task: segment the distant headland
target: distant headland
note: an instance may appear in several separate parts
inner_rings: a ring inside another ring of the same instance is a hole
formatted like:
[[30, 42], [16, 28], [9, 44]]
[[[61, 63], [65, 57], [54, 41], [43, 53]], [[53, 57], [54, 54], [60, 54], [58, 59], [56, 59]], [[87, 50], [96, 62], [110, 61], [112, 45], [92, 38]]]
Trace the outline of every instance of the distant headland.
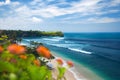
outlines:
[[35, 31], [31, 30], [27, 31], [19, 30], [0, 30], [0, 36], [3, 35], [8, 35], [8, 37], [39, 37], [48, 36], [46, 37], [50, 36], [54, 37], [52, 36], [58, 36], [62, 37], [65, 35], [60, 31], [49, 32], [47, 31], [36, 31], [38, 30]]

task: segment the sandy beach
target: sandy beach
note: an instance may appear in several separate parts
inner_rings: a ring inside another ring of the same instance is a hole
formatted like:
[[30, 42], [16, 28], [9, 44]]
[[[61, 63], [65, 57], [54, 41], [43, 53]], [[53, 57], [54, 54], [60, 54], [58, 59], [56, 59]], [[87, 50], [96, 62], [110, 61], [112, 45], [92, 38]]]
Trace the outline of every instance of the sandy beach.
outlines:
[[[53, 64], [54, 68], [52, 71], [53, 78], [56, 80], [57, 78], [58, 73], [59, 75], [57, 67], [58, 66], [58, 62], [57, 64], [56, 60], [52, 60], [51, 63]], [[67, 80], [76, 80], [72, 72], [69, 71], [69, 69], [67, 69], [64, 76], [66, 79]]]
[[[66, 61], [63, 61], [63, 65], [62, 66], [66, 68], [66, 72], [65, 72], [64, 76], [66, 79], [67, 80], [89, 80], [82, 75], [78, 75], [70, 69], [74, 68], [75, 67], [69, 68], [65, 62]], [[54, 79], [55, 80], [57, 80], [57, 76], [59, 73], [57, 67], [60, 66], [55, 59], [53, 60], [51, 60], [52, 65], [53, 63], [53, 67], [54, 69], [52, 71], [52, 75]], [[64, 80], [63, 78], [62, 80]]]
[[[67, 71], [66, 71], [64, 76], [66, 77], [66, 80], [103, 80], [103, 78], [99, 76], [91, 70], [87, 68], [81, 64], [79, 64], [75, 62], [74, 63], [74, 67], [70, 68], [69, 69], [66, 63], [66, 60], [70, 60], [69, 59], [64, 57], [62, 58], [64, 63], [63, 66], [67, 68]], [[55, 68], [55, 72], [54, 70], [53, 75], [55, 78], [58, 73], [57, 70], [57, 66], [58, 64], [55, 59], [51, 61]], [[51, 51], [52, 53], [55, 57], [56, 58], [58, 58], [62, 56], [63, 55], [59, 55], [58, 52], [55, 51]]]

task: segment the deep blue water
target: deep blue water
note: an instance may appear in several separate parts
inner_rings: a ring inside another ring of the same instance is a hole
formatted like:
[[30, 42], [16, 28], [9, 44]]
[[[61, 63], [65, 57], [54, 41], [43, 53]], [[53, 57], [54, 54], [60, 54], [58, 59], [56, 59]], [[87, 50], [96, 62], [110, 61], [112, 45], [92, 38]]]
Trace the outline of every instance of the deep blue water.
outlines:
[[[83, 64], [91, 69], [95, 70], [101, 76], [106, 80], [120, 80], [120, 47], [120, 33], [64, 33], [65, 36], [63, 37], [52, 37], [34, 38], [23, 39], [23, 43], [24, 41], [25, 43], [31, 41], [31, 40], [44, 43], [44, 44], [52, 50], [59, 52], [61, 54], [70, 58], [81, 64]], [[106, 79], [103, 77], [107, 77], [109, 79]]]

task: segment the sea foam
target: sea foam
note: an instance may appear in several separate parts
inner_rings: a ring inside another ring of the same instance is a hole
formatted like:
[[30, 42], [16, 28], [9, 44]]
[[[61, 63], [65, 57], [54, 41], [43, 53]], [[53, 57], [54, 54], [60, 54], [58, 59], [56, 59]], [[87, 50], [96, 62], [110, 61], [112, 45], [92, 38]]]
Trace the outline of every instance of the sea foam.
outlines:
[[81, 49], [71, 48], [67, 48], [70, 50], [83, 53], [88, 54], [92, 54], [92, 52], [89, 52]]

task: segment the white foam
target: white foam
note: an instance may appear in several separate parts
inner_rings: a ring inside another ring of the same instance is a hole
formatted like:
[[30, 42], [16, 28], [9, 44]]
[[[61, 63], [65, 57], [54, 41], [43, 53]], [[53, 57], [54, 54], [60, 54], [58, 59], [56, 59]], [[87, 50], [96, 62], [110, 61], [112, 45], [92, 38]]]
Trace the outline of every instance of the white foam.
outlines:
[[67, 48], [74, 51], [83, 53], [88, 54], [92, 54], [92, 52], [85, 51], [85, 50], [72, 48]]
[[65, 43], [75, 43], [70, 41], [69, 41], [65, 41]]
[[50, 45], [62, 48], [66, 48], [68, 47], [64, 44], [54, 44], [48, 43], [46, 44]]
[[28, 44], [23, 43], [19, 43], [17, 44], [26, 46]]
[[70, 68], [69, 70], [74, 76], [76, 80], [88, 80], [82, 77], [78, 77], [74, 70], [76, 68], [72, 67], [74, 68]]
[[[63, 60], [63, 67], [64, 67], [70, 71], [72, 73], [75, 78], [75, 80], [87, 80], [87, 79], [83, 77], [79, 77], [77, 74], [77, 72], [75, 72], [75, 67], [69, 68], [65, 60], [61, 59]], [[55, 56], [56, 60], [57, 59], [60, 58]]]
[[51, 38], [42, 38], [43, 40], [52, 41], [59, 41], [65, 38], [61, 37], [53, 37]]
[[27, 39], [23, 39], [23, 41], [29, 42], [31, 41]]
[[63, 37], [53, 37], [53, 38], [61, 40], [65, 38]]
[[53, 39], [43, 38], [43, 40], [52, 41], [61, 41], [58, 39]]
[[[74, 76], [76, 80], [83, 80], [85, 79], [80, 79], [74, 71], [73, 68], [75, 67], [69, 68], [65, 60], [62, 59], [63, 63], [63, 65], [62, 66], [69, 70], [73, 75]], [[55, 59], [59, 59], [59, 57], [55, 56]]]

